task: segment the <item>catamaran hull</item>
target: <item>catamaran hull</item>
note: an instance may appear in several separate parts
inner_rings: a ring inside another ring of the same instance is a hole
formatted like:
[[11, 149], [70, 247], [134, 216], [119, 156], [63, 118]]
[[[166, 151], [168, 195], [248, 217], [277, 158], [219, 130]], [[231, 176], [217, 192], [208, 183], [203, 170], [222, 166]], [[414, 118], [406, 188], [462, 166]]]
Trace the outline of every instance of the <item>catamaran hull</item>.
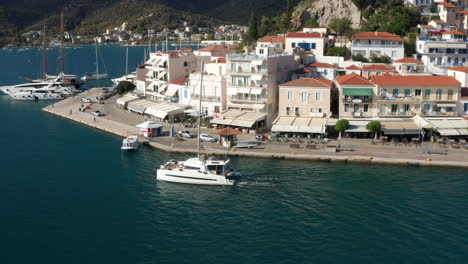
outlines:
[[168, 170], [158, 169], [157, 172], [157, 180], [161, 181], [186, 184], [203, 185], [229, 186], [233, 185], [235, 181], [230, 180], [223, 176], [208, 173], [203, 173], [195, 171], [182, 171], [177, 169], [173, 170]]

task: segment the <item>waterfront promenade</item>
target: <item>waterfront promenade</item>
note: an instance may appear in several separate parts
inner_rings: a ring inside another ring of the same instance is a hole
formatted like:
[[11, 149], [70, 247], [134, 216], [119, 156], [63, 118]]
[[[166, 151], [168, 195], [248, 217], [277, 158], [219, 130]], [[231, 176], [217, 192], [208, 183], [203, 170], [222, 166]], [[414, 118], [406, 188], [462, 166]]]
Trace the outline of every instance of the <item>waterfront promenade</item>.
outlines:
[[[437, 154], [427, 154], [424, 150], [439, 147], [425, 141], [423, 146], [416, 146], [371, 144], [371, 139], [343, 139], [338, 143], [335, 139], [327, 144], [317, 144], [314, 149], [308, 147], [306, 143], [267, 142], [253, 149], [227, 149], [215, 143], [203, 143], [202, 153], [249, 157], [312, 160], [320, 160], [328, 162], [351, 162], [406, 165], [417, 166], [429, 166], [468, 167], [468, 150], [447, 148], [447, 155]], [[105, 104], [98, 104], [96, 98], [100, 93], [100, 89], [95, 88], [90, 90], [43, 108], [46, 112], [90, 126], [123, 137], [138, 134], [138, 129], [134, 126], [147, 120], [142, 116], [118, 108], [115, 103], [117, 96], [108, 99]], [[196, 153], [196, 139], [182, 139], [178, 137], [162, 136], [164, 137], [153, 138], [148, 144], [163, 151], [183, 153]], [[94, 103], [84, 112], [78, 110], [83, 107], [80, 98], [85, 96], [91, 98]], [[327, 152], [327, 146], [335, 146], [339, 144], [346, 150], [338, 152]], [[239, 134], [238, 140], [255, 140], [253, 135], [247, 134]], [[90, 112], [94, 110], [99, 110], [107, 115], [101, 117], [94, 117]], [[214, 135], [214, 129], [203, 128], [202, 132]], [[165, 133], [169, 130], [171, 125], [163, 123]], [[182, 128], [179, 124], [173, 124], [175, 131]]]

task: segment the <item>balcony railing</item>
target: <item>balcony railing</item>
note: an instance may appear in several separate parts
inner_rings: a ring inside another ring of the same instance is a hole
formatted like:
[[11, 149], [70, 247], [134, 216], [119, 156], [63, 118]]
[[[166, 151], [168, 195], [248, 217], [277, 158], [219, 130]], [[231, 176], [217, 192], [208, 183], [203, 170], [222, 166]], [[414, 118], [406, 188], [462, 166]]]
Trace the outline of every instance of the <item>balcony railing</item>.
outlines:
[[262, 97], [263, 98], [252, 98], [246, 97], [244, 98], [240, 96], [229, 96], [229, 101], [231, 101], [233, 103], [266, 103], [267, 99]]
[[402, 43], [402, 45], [381, 45], [363, 44], [353, 44], [352, 47], [355, 48], [376, 48], [380, 49], [391, 48], [402, 48], [404, 47]]
[[389, 102], [387, 103], [396, 102], [414, 102], [418, 100], [421, 100], [421, 97], [407, 96], [389, 97], [391, 96], [378, 96], [377, 99], [378, 102]]
[[456, 116], [458, 116], [458, 113], [456, 112], [431, 112], [433, 111], [427, 112], [423, 111], [422, 114], [424, 116], [453, 116], [451, 117]]
[[[349, 97], [345, 98], [347, 97], [342, 97], [342, 101], [345, 103], [356, 104], [361, 104], [361, 103], [365, 104], [372, 103], [372, 98], [360, 99], [362, 98], [356, 98], [354, 99]], [[360, 102], [358, 101], [356, 100], [360, 100]]]
[[406, 117], [415, 116], [415, 113], [412, 111], [407, 111], [405, 112], [380, 112], [377, 114], [381, 117], [395, 117], [399, 116], [402, 117]]
[[266, 69], [257, 70], [251, 71], [253, 70], [245, 71], [246, 70], [241, 71], [229, 69], [227, 69], [227, 73], [230, 73], [231, 75], [242, 74], [242, 75], [245, 74], [267, 74], [268, 72], [268, 70]]

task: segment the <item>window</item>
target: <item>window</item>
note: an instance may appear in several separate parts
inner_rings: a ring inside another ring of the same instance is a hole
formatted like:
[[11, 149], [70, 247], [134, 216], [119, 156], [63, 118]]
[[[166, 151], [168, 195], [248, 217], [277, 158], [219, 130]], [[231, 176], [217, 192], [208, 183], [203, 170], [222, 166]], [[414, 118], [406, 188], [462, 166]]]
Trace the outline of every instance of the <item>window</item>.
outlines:
[[431, 108], [431, 105], [429, 104], [424, 104], [424, 110], [426, 113], [430, 112]]
[[388, 105], [384, 104], [381, 104], [380, 107], [380, 112], [381, 114], [385, 114], [386, 112], [386, 106]]
[[404, 112], [408, 112], [410, 108], [410, 105], [408, 104], [404, 104], [403, 106], [403, 110]]
[[286, 115], [290, 115], [291, 113], [290, 114], [291, 110], [290, 107], [286, 107]]
[[421, 89], [416, 89], [415, 92], [415, 96], [421, 96]]
[[391, 55], [392, 53], [391, 57], [393, 58], [396, 58], [397, 56], [397, 51], [392, 51]]
[[295, 48], [296, 47], [296, 43], [293, 42], [291, 45], [292, 48]]
[[186, 89], [183, 90], [183, 95], [184, 99], [188, 99], [188, 90]]
[[393, 113], [397, 113], [399, 108], [398, 105], [399, 104], [392, 104], [391, 107], [391, 112]]
[[345, 104], [344, 106], [344, 110], [345, 112], [349, 112], [349, 104]]
[[364, 104], [363, 106], [363, 110], [364, 112], [368, 112], [369, 108], [369, 105], [368, 104]]
[[447, 96], [448, 100], [452, 100], [453, 98], [453, 90], [448, 90]]
[[318, 112], [320, 113], [323, 113], [323, 108], [318, 108]]
[[439, 100], [442, 98], [442, 89], [437, 89], [436, 92], [436, 99]]
[[292, 99], [293, 97], [293, 92], [292, 91], [288, 91], [288, 99]]
[[411, 96], [411, 89], [405, 89], [404, 92], [405, 97], [407, 97]]
[[184, 62], [184, 67], [188, 67], [189, 65], [189, 63], [188, 62]]
[[315, 112], [315, 108], [310, 108], [310, 113], [314, 113]]
[[399, 89], [393, 89], [392, 92], [392, 96], [394, 97], [398, 97], [399, 93]]
[[302, 103], [306, 103], [308, 102], [308, 98], [309, 94], [306, 92], [301, 92], [301, 99]]
[[425, 99], [429, 99], [431, 95], [431, 89], [425, 89], [424, 98]]
[[316, 92], [315, 96], [316, 94], [316, 101], [321, 101], [322, 99], [322, 92]]
[[311, 43], [311, 49], [316, 49], [316, 43]]
[[264, 54], [264, 49], [259, 49], [259, 54]]
[[295, 115], [298, 116], [299, 116], [299, 107], [295, 107]]
[[382, 89], [381, 92], [381, 96], [387, 96], [387, 89]]

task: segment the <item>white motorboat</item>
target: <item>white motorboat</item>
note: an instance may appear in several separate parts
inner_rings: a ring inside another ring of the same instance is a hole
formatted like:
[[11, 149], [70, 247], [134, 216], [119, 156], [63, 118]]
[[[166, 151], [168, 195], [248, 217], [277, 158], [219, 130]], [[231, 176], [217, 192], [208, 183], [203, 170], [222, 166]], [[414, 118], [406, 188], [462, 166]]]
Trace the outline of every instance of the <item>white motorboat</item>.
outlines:
[[138, 138], [140, 138], [136, 135], [133, 135], [128, 137], [124, 139], [123, 140], [123, 141], [121, 149], [125, 151], [133, 151], [138, 149], [139, 143]]
[[51, 81], [33, 82], [15, 85], [10, 86], [6, 86], [0, 87], [0, 91], [7, 95], [11, 95], [22, 92], [29, 92], [34, 91], [40, 89], [44, 89], [53, 90], [57, 93], [65, 95], [72, 95], [78, 92], [75, 86], [68, 82], [64, 82], [60, 79], [63, 78], [59, 75], [60, 76]]
[[61, 94], [57, 93], [53, 90], [45, 89], [37, 89], [35, 90], [34, 90], [19, 92], [12, 94], [10, 94], [11, 98], [18, 100], [58, 100], [63, 99], [63, 97]]
[[[184, 161], [176, 161], [172, 160], [160, 166], [156, 173], [157, 180], [176, 183], [180, 183], [202, 185], [233, 185], [240, 174], [228, 167], [230, 161], [219, 158], [211, 157], [200, 155], [200, 151], [201, 145], [200, 136], [197, 136], [198, 144], [198, 157], [188, 159]], [[201, 109], [203, 74], [200, 83], [200, 90], [199, 109]], [[199, 114], [198, 119], [198, 135], [201, 134], [200, 126], [201, 118]], [[202, 73], [204, 70], [204, 65], [202, 62]]]

